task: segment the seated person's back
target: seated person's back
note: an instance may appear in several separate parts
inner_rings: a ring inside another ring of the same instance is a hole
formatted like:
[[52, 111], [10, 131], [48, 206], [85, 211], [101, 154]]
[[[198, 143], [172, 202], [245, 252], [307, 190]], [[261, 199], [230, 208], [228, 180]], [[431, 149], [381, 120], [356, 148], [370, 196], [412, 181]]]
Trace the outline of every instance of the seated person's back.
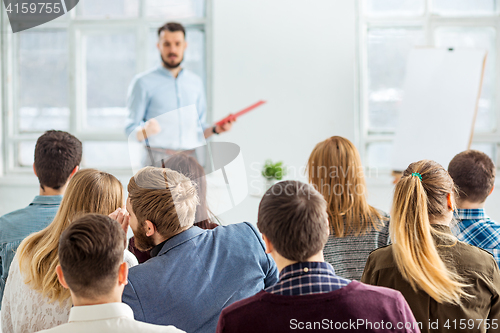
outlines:
[[237, 224], [206, 230], [193, 226], [198, 199], [195, 186], [187, 177], [169, 169], [147, 167], [138, 172], [129, 182], [127, 208], [130, 214], [130, 225], [134, 233], [135, 245], [141, 250], [151, 250], [152, 258], [143, 264], [132, 268], [129, 275], [129, 283], [125, 288], [123, 299], [133, 310], [136, 319], [150, 323], [175, 326], [188, 332], [214, 332], [220, 312], [227, 305], [252, 295], [277, 282], [277, 273], [274, 261], [264, 252], [264, 246], [256, 229], [248, 223]]
[[234, 303], [222, 311], [218, 324], [217, 333], [276, 332], [293, 332], [299, 330], [315, 331], [330, 330], [353, 332], [420, 332], [408, 305], [400, 293], [389, 289], [370, 286], [338, 276], [331, 265], [325, 262], [322, 249], [328, 238], [329, 230], [326, 203], [321, 194], [310, 185], [295, 181], [284, 181], [276, 184], [267, 191], [259, 206], [258, 226], [263, 235], [266, 246], [266, 251], [272, 255], [280, 271], [280, 279], [278, 283], [247, 299]]
[[159, 326], [135, 321], [132, 310], [121, 301], [124, 286], [127, 282], [128, 264], [123, 261], [123, 254], [126, 244], [126, 236], [118, 222], [105, 215], [93, 214], [88, 214], [74, 221], [63, 233], [60, 238], [58, 251], [60, 263], [56, 268], [58, 279], [62, 285], [70, 290], [73, 303], [68, 323], [43, 331], [47, 333], [68, 332], [131, 333], [148, 332], [183, 333], [174, 327]]
[[0, 217], [0, 276], [0, 306], [9, 269], [17, 249], [22, 240], [32, 233], [40, 231], [49, 225], [55, 217], [68, 182], [71, 177], [78, 169], [82, 156], [82, 143], [69, 133], [60, 131], [48, 131], [38, 138], [35, 148], [33, 169], [39, 180], [40, 188], [39, 195], [35, 197], [30, 205]]

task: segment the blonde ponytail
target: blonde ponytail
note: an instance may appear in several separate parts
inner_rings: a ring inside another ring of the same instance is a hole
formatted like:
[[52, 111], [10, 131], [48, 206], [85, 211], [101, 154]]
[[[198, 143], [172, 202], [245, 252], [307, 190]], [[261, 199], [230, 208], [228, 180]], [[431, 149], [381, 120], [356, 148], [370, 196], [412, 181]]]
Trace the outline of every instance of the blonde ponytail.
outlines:
[[[393, 245], [393, 251], [396, 264], [403, 277], [415, 291], [421, 289], [438, 302], [442, 303], [461, 304], [461, 299], [469, 296], [463, 289], [467, 286], [461, 282], [461, 278], [454, 272], [446, 267], [439, 255], [432, 235], [436, 233], [441, 234], [431, 228], [429, 216], [440, 217], [448, 210], [447, 194], [454, 191], [453, 181], [446, 171], [436, 162], [425, 160], [410, 165], [396, 186], [391, 216], [390, 235]], [[419, 179], [418, 174], [423, 179]]]

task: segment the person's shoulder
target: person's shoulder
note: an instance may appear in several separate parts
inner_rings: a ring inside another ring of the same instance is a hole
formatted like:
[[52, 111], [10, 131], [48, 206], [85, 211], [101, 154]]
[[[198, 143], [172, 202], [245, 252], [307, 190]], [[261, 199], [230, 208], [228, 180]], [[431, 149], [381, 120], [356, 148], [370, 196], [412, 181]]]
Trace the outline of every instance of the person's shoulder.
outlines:
[[368, 259], [370, 263], [371, 268], [374, 272], [382, 269], [395, 267], [395, 263], [393, 255], [393, 244], [387, 245], [374, 250], [370, 252]]
[[363, 283], [358, 281], [352, 281], [348, 286], [352, 287], [351, 288], [351, 295], [355, 293], [363, 296], [364, 299], [371, 299], [379, 301], [383, 301], [384, 299], [393, 300], [395, 301], [399, 299], [401, 294], [400, 291], [393, 289], [385, 287], [372, 285]]
[[478, 271], [487, 271], [489, 267], [496, 266], [497, 264], [494, 257], [491, 253], [484, 249], [461, 241], [457, 241], [455, 248], [455, 252], [461, 254], [456, 256], [455, 256], [458, 265], [464, 268], [472, 269]]
[[137, 74], [132, 81], [132, 85], [139, 85], [144, 87], [148, 87], [150, 82], [155, 80], [161, 77], [161, 72], [159, 67], [155, 67], [144, 72]]
[[251, 237], [256, 236], [254, 237], [259, 237], [260, 233], [255, 226], [248, 222], [240, 222], [242, 223], [231, 224], [223, 226], [219, 226], [211, 231], [222, 236], [229, 237], [240, 237], [245, 238], [250, 236]]
[[[21, 239], [27, 236], [30, 232], [26, 233], [25, 227], [27, 223], [30, 223], [30, 221], [26, 221], [33, 217], [32, 206], [29, 206], [10, 212], [0, 217], [0, 242], [5, 241], [13, 237], [17, 239], [17, 238], [21, 237]], [[31, 221], [32, 224], [35, 221]]]

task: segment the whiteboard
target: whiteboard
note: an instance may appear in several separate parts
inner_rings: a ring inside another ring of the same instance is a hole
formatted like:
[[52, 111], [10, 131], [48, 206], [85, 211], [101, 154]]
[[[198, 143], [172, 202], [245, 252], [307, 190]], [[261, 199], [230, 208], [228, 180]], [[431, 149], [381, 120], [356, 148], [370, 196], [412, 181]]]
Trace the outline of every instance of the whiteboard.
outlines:
[[480, 92], [487, 52], [479, 49], [450, 49], [419, 48], [411, 50], [407, 65], [403, 99], [396, 130], [392, 153], [392, 171], [404, 171], [410, 163], [425, 159], [430, 159], [440, 163], [445, 169], [456, 154], [469, 148], [470, 140], [473, 134], [473, 125], [475, 118], [478, 99]]

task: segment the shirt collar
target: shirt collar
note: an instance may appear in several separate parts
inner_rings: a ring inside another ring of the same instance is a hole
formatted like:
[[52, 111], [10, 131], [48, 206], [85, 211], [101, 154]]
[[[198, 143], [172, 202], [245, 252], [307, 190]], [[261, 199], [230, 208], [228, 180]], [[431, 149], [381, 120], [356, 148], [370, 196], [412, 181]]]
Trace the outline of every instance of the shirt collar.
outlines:
[[279, 277], [280, 281], [284, 279], [287, 279], [302, 275], [311, 274], [324, 274], [335, 275], [334, 268], [329, 263], [323, 262], [300, 262], [287, 266], [280, 271]]
[[[172, 78], [174, 78], [171, 72], [161, 64], [160, 64], [158, 68], [159, 71]], [[177, 77], [178, 79], [181, 76], [184, 71], [184, 67], [183, 69], [182, 67]]]
[[129, 306], [124, 303], [106, 303], [108, 304], [103, 304], [87, 306], [75, 306], [71, 308], [68, 322], [72, 322], [91, 321], [101, 320], [124, 317], [134, 319], [134, 315], [132, 310]]
[[456, 218], [461, 220], [472, 219], [487, 219], [489, 218], [486, 214], [483, 208], [479, 208], [481, 209], [457, 209], [455, 213]]
[[32, 205], [58, 205], [60, 204], [63, 197], [62, 195], [47, 196], [41, 195], [37, 195], [34, 199], [31, 204]]
[[159, 244], [152, 249], [150, 253], [152, 257], [163, 254], [167, 252], [171, 249], [181, 244], [186, 242], [195, 237], [207, 231], [196, 226], [192, 226], [192, 227], [174, 236]]

